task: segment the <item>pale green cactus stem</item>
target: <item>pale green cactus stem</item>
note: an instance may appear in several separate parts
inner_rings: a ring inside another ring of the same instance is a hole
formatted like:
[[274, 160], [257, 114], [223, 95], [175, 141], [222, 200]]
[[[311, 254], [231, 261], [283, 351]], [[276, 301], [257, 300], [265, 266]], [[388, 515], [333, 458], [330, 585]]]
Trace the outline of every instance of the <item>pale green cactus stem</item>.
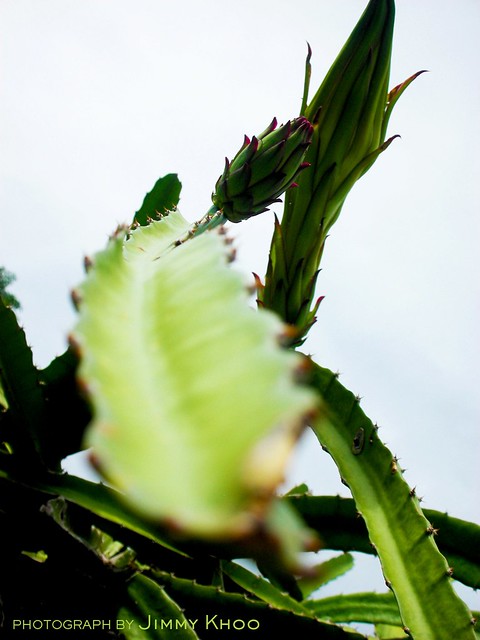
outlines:
[[276, 224], [264, 288], [259, 284], [259, 303], [278, 312], [286, 322], [297, 328], [293, 344], [300, 344], [314, 321], [319, 301], [311, 307], [315, 291], [316, 280], [327, 234], [339, 215], [346, 197], [356, 181], [368, 170], [396, 136], [386, 139], [387, 124], [394, 104], [415, 75], [388, 93], [395, 7], [393, 0], [371, 0], [364, 13], [311, 102], [307, 106], [311, 51], [308, 52], [302, 113], [313, 125], [314, 133], [304, 160], [312, 165], [310, 170], [302, 173], [298, 179], [298, 188], [287, 193], [282, 222]]
[[231, 162], [226, 157], [224, 171], [217, 181], [215, 191], [212, 195], [212, 201], [225, 218], [232, 222], [239, 222], [264, 212], [274, 203], [279, 201], [279, 197], [294, 184], [297, 177], [309, 164], [303, 161], [312, 137], [313, 129], [309, 121], [304, 117], [299, 117], [277, 128], [277, 121], [275, 117], [268, 128], [258, 136], [253, 136], [251, 141], [246, 135], [242, 146]]

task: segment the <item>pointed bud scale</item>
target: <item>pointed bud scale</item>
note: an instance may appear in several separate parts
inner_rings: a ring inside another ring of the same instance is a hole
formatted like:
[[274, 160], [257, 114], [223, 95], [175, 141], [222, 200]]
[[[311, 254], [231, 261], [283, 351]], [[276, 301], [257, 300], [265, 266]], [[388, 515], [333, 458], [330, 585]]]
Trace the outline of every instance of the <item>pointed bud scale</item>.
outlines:
[[313, 128], [306, 118], [300, 116], [277, 129], [277, 122], [274, 118], [268, 128], [257, 137], [253, 136], [251, 140], [246, 136], [243, 145], [231, 162], [227, 160], [222, 174], [218, 179], [212, 199], [215, 206], [222, 211], [225, 217], [232, 222], [238, 222], [266, 211], [292, 184], [299, 173], [309, 165], [303, 161], [313, 134]]

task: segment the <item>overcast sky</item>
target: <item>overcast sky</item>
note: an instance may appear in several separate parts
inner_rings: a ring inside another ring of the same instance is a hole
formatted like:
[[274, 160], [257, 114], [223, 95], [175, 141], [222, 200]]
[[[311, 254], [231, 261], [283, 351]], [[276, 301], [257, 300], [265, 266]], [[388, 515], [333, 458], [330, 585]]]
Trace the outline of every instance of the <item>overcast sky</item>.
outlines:
[[[312, 94], [366, 6], [367, 0], [216, 0], [167, 2], [150, 0], [0, 0], [1, 79], [0, 84], [0, 262], [18, 276], [13, 291], [22, 302], [21, 317], [39, 367], [63, 351], [74, 317], [68, 291], [83, 278], [82, 257], [101, 249], [117, 224], [129, 221], [158, 177], [176, 171], [183, 184], [180, 210], [190, 220], [198, 219], [210, 206], [210, 195], [226, 156], [232, 157], [246, 134], [260, 133], [275, 115], [282, 122], [299, 114], [307, 40], [313, 49]], [[478, 70], [480, 13], [479, 0], [398, 0], [391, 87], [420, 69], [429, 69], [403, 95], [391, 119], [389, 133], [401, 135], [353, 190], [327, 242], [317, 293], [326, 296], [306, 347], [320, 364], [341, 372], [343, 383], [361, 396], [366, 413], [382, 427], [381, 436], [407, 469], [406, 478], [424, 497], [424, 505], [475, 521], [480, 518], [479, 441], [479, 226], [480, 174], [478, 161], [480, 85]], [[326, 454], [307, 436], [292, 464], [291, 481], [306, 480], [316, 492], [348, 494]], [[264, 274], [274, 214], [233, 226], [241, 269]]]

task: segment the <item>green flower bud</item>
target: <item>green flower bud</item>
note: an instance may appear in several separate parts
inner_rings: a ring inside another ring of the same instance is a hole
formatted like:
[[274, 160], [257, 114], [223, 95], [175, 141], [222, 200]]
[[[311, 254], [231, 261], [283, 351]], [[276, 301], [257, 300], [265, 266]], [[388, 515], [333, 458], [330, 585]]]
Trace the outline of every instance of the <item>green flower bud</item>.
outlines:
[[274, 202], [279, 202], [279, 198], [287, 189], [295, 184], [295, 179], [302, 170], [310, 165], [303, 160], [312, 137], [313, 129], [309, 121], [304, 117], [299, 117], [277, 128], [277, 122], [275, 117], [268, 128], [258, 136], [254, 136], [251, 140], [246, 136], [243, 145], [231, 162], [226, 158], [224, 171], [218, 180], [212, 198], [213, 203], [230, 222], [238, 222], [266, 211]]
[[313, 125], [314, 133], [304, 159], [313, 166], [308, 173], [300, 176], [297, 189], [286, 196], [282, 223], [276, 225], [264, 287], [259, 289], [259, 301], [263, 306], [273, 309], [288, 323], [296, 327], [297, 335], [294, 344], [301, 344], [310, 326], [314, 323], [319, 301], [313, 304], [317, 276], [326, 238], [339, 215], [347, 195], [357, 180], [364, 175], [396, 136], [386, 139], [388, 121], [395, 103], [418, 73], [388, 92], [395, 8], [393, 0], [370, 0], [364, 13], [311, 101], [307, 104], [310, 73], [310, 46], [307, 58], [304, 94], [301, 112]]

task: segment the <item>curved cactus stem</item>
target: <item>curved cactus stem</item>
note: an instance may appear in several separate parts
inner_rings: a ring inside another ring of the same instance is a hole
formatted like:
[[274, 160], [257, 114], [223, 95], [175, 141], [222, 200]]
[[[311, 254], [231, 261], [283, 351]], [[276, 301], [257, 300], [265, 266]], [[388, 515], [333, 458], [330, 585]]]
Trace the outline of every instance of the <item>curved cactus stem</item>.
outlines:
[[448, 564], [437, 548], [434, 540], [436, 531], [420, 509], [417, 498], [404, 480], [398, 461], [378, 438], [377, 430], [361, 409], [357, 398], [342, 386], [333, 372], [313, 364], [312, 384], [318, 391], [323, 400], [323, 415], [314, 422], [312, 427], [322, 446], [326, 448], [334, 459], [345, 483], [349, 486], [358, 509], [365, 520], [371, 541], [378, 554], [387, 585], [396, 597], [403, 623], [415, 640], [471, 640], [475, 637], [469, 610], [453, 589]]
[[127, 529], [172, 551], [186, 556], [186, 553], [173, 546], [167, 539], [163, 532], [153, 523], [144, 520], [125, 506], [120, 493], [104, 484], [100, 484], [67, 474], [48, 474], [40, 478], [34, 478], [30, 483], [26, 477], [19, 477], [15, 472], [0, 469], [0, 478], [18, 485], [56, 497], [61, 496], [68, 501], [93, 513], [99, 517]]
[[199, 618], [197, 629], [202, 625], [199, 634], [202, 639], [219, 637], [219, 631], [227, 632], [227, 621], [231, 631], [241, 629], [233, 627], [234, 620], [245, 621], [245, 632], [249, 621], [258, 623], [257, 635], [263, 638], [288, 637], [291, 633], [294, 637], [311, 638], [322, 638], [322, 640], [366, 640], [365, 636], [337, 625], [319, 620], [313, 616], [287, 610], [245, 594], [225, 591], [218, 587], [199, 584], [193, 580], [177, 577], [169, 573], [146, 567], [145, 572], [162, 586], [169, 595], [184, 609], [188, 618]]
[[49, 441], [48, 454], [50, 467], [60, 471], [62, 460], [67, 456], [82, 450], [82, 440], [84, 432], [91, 419], [91, 412], [77, 385], [76, 374], [78, 359], [71, 349], [67, 349], [64, 353], [56, 357], [46, 368], [39, 371], [39, 377], [46, 403], [45, 436]]
[[321, 587], [343, 575], [349, 571], [354, 567], [354, 557], [349, 553], [343, 553], [343, 554], [333, 557], [317, 565], [312, 568], [313, 576], [307, 576], [299, 578], [298, 584], [304, 599], [306, 598]]
[[6, 411], [0, 414], [0, 442], [6, 442], [0, 449], [16, 456], [17, 460], [24, 460], [24, 471], [29, 474], [37, 467], [41, 467], [45, 457], [46, 449], [43, 434], [45, 406], [39, 380], [38, 371], [34, 365], [32, 353], [23, 330], [18, 324], [15, 313], [8, 307], [0, 295], [0, 375], [1, 401]]
[[169, 637], [179, 640], [198, 640], [199, 637], [192, 626], [192, 621], [188, 620], [182, 610], [160, 585], [150, 578], [141, 574], [137, 574], [130, 581], [127, 588], [128, 600], [120, 609], [117, 616], [117, 629], [121, 629], [126, 640], [164, 640]]
[[[334, 496], [289, 495], [284, 497], [299, 513], [307, 525], [320, 533], [324, 548], [345, 551], [355, 551], [370, 554], [376, 553], [370, 541], [364, 519], [360, 517], [354, 499]], [[480, 526], [474, 523], [463, 521], [436, 510], [422, 509], [426, 518], [438, 532], [435, 541], [440, 551], [446, 558], [454, 579], [474, 589], [480, 588]]]
[[221, 563], [222, 572], [226, 575], [238, 585], [255, 596], [278, 609], [282, 609], [303, 615], [312, 616], [311, 612], [302, 604], [287, 594], [280, 591], [268, 581], [261, 577], [254, 574], [238, 564], [230, 561], [223, 560]]
[[[370, 593], [355, 593], [318, 599], [306, 600], [303, 605], [321, 619], [325, 619], [337, 623], [345, 623], [360, 622], [378, 625], [386, 625], [397, 628], [403, 637], [404, 632], [402, 630], [403, 625], [393, 593]], [[480, 612], [472, 612], [473, 617], [478, 618]]]
[[393, 626], [402, 627], [402, 622], [394, 595], [390, 593], [355, 593], [318, 599], [307, 600], [302, 604], [319, 618], [341, 623], [360, 622], [375, 624], [387, 624]]

